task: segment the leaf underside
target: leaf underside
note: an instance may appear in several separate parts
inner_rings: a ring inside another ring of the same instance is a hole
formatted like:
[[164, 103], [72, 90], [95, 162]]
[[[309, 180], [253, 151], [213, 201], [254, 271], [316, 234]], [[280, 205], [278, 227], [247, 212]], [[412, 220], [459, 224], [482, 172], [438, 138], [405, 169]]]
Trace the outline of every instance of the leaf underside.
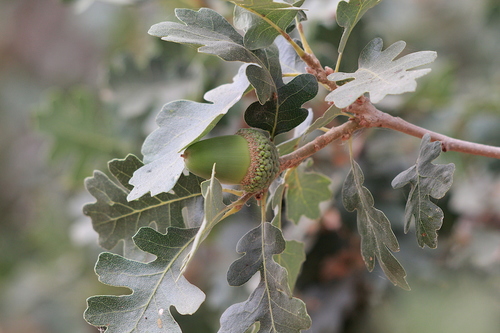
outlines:
[[406, 280], [406, 273], [404, 269], [392, 253], [399, 251], [399, 245], [395, 236], [391, 228], [390, 222], [383, 212], [375, 208], [373, 197], [367, 188], [363, 186], [364, 180], [364, 176], [360, 167], [353, 159], [352, 162], [352, 167], [344, 183], [342, 190], [343, 204], [348, 211], [352, 211], [357, 210], [357, 222], [358, 228], [361, 238], [361, 253], [365, 263], [369, 271], [374, 270], [375, 258], [377, 259], [383, 271], [392, 283], [404, 289], [409, 290], [410, 288]]
[[269, 223], [265, 223], [248, 232], [237, 244], [237, 252], [246, 254], [232, 264], [228, 272], [228, 281], [230, 285], [239, 286], [248, 281], [255, 273], [260, 272], [260, 283], [246, 301], [232, 305], [224, 312], [220, 320], [221, 326], [219, 333], [243, 333], [257, 321], [260, 325], [259, 332], [290, 333], [296, 333], [308, 328], [312, 323], [306, 312], [305, 304], [300, 300], [292, 297], [287, 280], [287, 271], [274, 260], [273, 256], [281, 253], [285, 250], [286, 244], [280, 230]]
[[410, 70], [429, 63], [435, 60], [437, 54], [433, 51], [422, 51], [409, 54], [394, 60], [403, 50], [406, 44], [404, 41], [399, 41], [389, 46], [386, 50], [382, 51], [383, 43], [381, 38], [374, 38], [362, 51], [359, 58], [359, 69], [354, 73], [334, 73], [329, 75], [328, 79], [332, 81], [341, 81], [349, 79], [354, 79], [349, 82], [339, 87], [327, 95], [325, 100], [333, 102], [339, 108], [344, 108], [350, 105], [359, 97], [367, 92], [370, 94], [370, 99], [374, 104], [380, 101], [388, 94], [399, 94], [416, 90], [416, 79], [430, 72], [429, 68], [424, 69]]
[[[247, 69], [247, 75], [250, 82], [255, 89], [260, 103], [263, 104], [270, 99], [277, 93], [277, 89], [283, 84], [277, 49], [272, 43], [276, 35], [272, 38], [271, 43], [266, 43], [265, 47], [248, 48], [245, 44], [244, 39], [226, 19], [212, 9], [203, 8], [197, 11], [186, 9], [176, 9], [176, 17], [185, 24], [173, 22], [163, 22], [153, 25], [149, 31], [149, 34], [159, 37], [166, 41], [181, 43], [196, 46], [200, 52], [216, 55], [227, 61], [239, 61], [251, 64]], [[297, 11], [286, 10], [296, 16]], [[266, 35], [271, 30], [266, 30]]]
[[147, 137], [141, 150], [144, 156], [145, 165], [136, 171], [130, 181], [134, 187], [128, 196], [128, 200], [135, 200], [149, 192], [154, 195], [164, 192], [168, 192], [174, 187], [184, 168], [184, 161], [180, 152], [193, 142], [198, 140], [207, 133], [234, 104], [239, 101], [249, 84], [245, 72], [247, 65], [243, 65], [231, 83], [220, 86], [207, 92], [203, 98], [211, 103], [201, 103], [184, 100], [170, 102], [163, 107], [156, 120], [158, 128]]
[[161, 234], [150, 228], [141, 228], [134, 237], [134, 241], [141, 250], [154, 254], [157, 258], [153, 262], [145, 263], [130, 260], [118, 255], [106, 252], [101, 254], [96, 265], [96, 272], [101, 282], [109, 285], [129, 288], [133, 291], [130, 295], [114, 296], [98, 296], [90, 297], [87, 301], [88, 306], [84, 314], [85, 320], [96, 327], [106, 327], [106, 333], [142, 333], [146, 332], [157, 333], [181, 333], [181, 329], [172, 316], [169, 308], [173, 305], [180, 314], [193, 314], [205, 299], [204, 293], [185, 279], [180, 273], [180, 267], [188, 246], [193, 240], [198, 228], [182, 229], [172, 227], [167, 230], [167, 235]]
[[415, 224], [417, 241], [420, 247], [424, 247], [426, 245], [431, 248], [437, 248], [437, 231], [441, 228], [444, 216], [443, 211], [435, 204], [429, 198], [441, 199], [451, 187], [453, 180], [453, 175], [455, 168], [454, 164], [438, 165], [431, 163], [441, 154], [441, 142], [437, 141], [431, 143], [429, 134], [425, 134], [421, 142], [419, 155], [415, 165], [397, 175], [392, 182], [393, 188], [400, 188], [406, 185], [410, 185], [410, 191], [405, 209], [405, 233], [408, 233], [412, 220]]

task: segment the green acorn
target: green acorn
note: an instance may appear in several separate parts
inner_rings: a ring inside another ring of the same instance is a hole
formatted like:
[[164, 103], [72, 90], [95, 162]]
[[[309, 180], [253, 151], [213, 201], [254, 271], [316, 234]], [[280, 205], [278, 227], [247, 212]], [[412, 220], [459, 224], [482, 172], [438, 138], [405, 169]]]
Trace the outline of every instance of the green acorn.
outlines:
[[207, 179], [211, 177], [213, 165], [215, 163], [215, 175], [220, 182], [226, 184], [240, 184], [246, 192], [254, 193], [262, 190], [269, 186], [279, 172], [279, 156], [276, 147], [262, 131], [257, 129], [248, 128], [241, 129], [234, 135], [221, 136], [199, 141], [189, 146], [182, 155], [184, 157], [186, 166], [192, 173]]

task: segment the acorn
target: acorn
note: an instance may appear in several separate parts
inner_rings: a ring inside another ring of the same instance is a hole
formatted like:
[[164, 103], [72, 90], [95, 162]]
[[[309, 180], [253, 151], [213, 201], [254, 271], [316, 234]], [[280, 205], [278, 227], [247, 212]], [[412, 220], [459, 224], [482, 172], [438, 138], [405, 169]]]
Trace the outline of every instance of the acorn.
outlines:
[[244, 190], [251, 193], [258, 192], [268, 187], [275, 178], [279, 171], [279, 156], [276, 147], [270, 140], [263, 131], [251, 128], [240, 129], [235, 135], [221, 136], [199, 141], [189, 146], [182, 155], [184, 158], [187, 169], [194, 174], [207, 179], [211, 177], [213, 166], [215, 162], [215, 176], [221, 183], [234, 185], [241, 184]]

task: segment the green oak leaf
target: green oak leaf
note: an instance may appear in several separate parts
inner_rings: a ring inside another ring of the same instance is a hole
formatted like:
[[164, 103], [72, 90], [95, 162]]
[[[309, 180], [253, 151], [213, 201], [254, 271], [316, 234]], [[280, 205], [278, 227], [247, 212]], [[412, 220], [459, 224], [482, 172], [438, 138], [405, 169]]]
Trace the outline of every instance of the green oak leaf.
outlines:
[[259, 333], [269, 332], [278, 333], [297, 333], [311, 326], [311, 320], [306, 311], [305, 304], [300, 300], [292, 297], [287, 281], [287, 271], [273, 260], [273, 256], [282, 253], [285, 249], [285, 241], [280, 230], [269, 223], [264, 223], [250, 231], [239, 240], [237, 247], [237, 252], [245, 254], [231, 265], [228, 274], [228, 281], [230, 285], [239, 286], [248, 281], [255, 273], [260, 272], [261, 279], [259, 284], [246, 301], [232, 305], [224, 312], [220, 320], [221, 326], [218, 333], [243, 333], [256, 322], [260, 323]]
[[338, 25], [344, 28], [342, 36], [339, 44], [338, 51], [339, 53], [343, 53], [345, 47], [350, 34], [363, 15], [371, 8], [378, 4], [382, 0], [349, 0], [349, 2], [343, 1], [339, 2], [337, 9], [336, 17]]
[[278, 255], [274, 255], [274, 259], [277, 263], [285, 268], [287, 272], [287, 277], [288, 285], [289, 289], [293, 291], [303, 264], [306, 259], [305, 248], [304, 243], [298, 241], [292, 240], [286, 240], [285, 251]]
[[395, 252], [399, 251], [399, 244], [391, 228], [390, 222], [384, 213], [374, 207], [374, 200], [372, 195], [367, 188], [363, 186], [364, 180], [364, 176], [358, 164], [352, 159], [351, 169], [345, 181], [342, 189], [343, 203], [346, 209], [351, 212], [357, 209], [357, 224], [361, 239], [361, 253], [364, 261], [369, 271], [374, 270], [375, 258], [377, 259], [383, 271], [392, 283], [404, 289], [409, 290], [410, 288], [406, 280], [406, 273], [404, 269], [391, 252]]
[[162, 40], [191, 45], [198, 47], [199, 52], [216, 55], [226, 61], [238, 61], [256, 64], [247, 68], [247, 77], [256, 90], [259, 101], [263, 104], [276, 93], [277, 88], [281, 83], [281, 74], [277, 50], [266, 51], [258, 50], [252, 51], [244, 45], [243, 38], [226, 19], [214, 10], [206, 8], [202, 8], [197, 11], [186, 9], [176, 9], [176, 17], [185, 24], [174, 22], [163, 22], [153, 25], [147, 33], [161, 38]]
[[114, 182], [103, 173], [99, 171], [94, 171], [94, 176], [85, 180], [85, 185], [90, 194], [96, 198], [96, 202], [85, 205], [83, 209], [84, 214], [92, 218], [93, 227], [99, 235], [99, 245], [109, 250], [115, 247], [122, 239], [125, 243], [125, 249], [132, 248], [132, 237], [140, 227], [149, 226], [154, 223], [159, 231], [164, 232], [169, 226], [184, 227], [189, 223], [192, 228], [196, 223], [192, 221], [184, 221], [182, 211], [185, 206], [190, 211], [196, 210], [196, 204], [201, 198], [200, 184], [204, 180], [194, 175], [182, 176], [170, 193], [163, 193], [153, 197], [145, 195], [138, 200], [126, 201], [131, 188], [129, 181], [134, 171], [144, 165], [135, 155], [129, 155], [124, 159], [116, 159], [109, 162], [109, 169], [111, 173], [119, 182], [118, 184]]
[[331, 182], [330, 178], [316, 172], [305, 172], [311, 165], [313, 160], [309, 160], [309, 162], [303, 163], [291, 171], [287, 177], [287, 182], [288, 188], [286, 194], [286, 210], [287, 218], [297, 224], [303, 215], [311, 219], [318, 219], [320, 215], [319, 203], [332, 199], [332, 192], [330, 188]]
[[285, 85], [279, 88], [277, 97], [267, 102], [263, 105], [258, 102], [252, 103], [247, 109], [245, 113], [245, 120], [249, 126], [260, 128], [270, 132], [272, 139], [277, 135], [288, 131], [294, 128], [304, 121], [308, 115], [308, 111], [301, 106], [306, 102], [315, 97], [318, 91], [318, 85], [315, 77], [310, 74], [301, 74]]
[[431, 143], [429, 134], [425, 134], [421, 142], [419, 155], [415, 165], [397, 175], [392, 182], [393, 188], [400, 188], [406, 185], [410, 185], [410, 191], [405, 209], [405, 233], [408, 232], [411, 222], [415, 221], [417, 242], [421, 248], [425, 245], [431, 248], [437, 248], [437, 231], [441, 228], [444, 216], [443, 211], [435, 204], [430, 200], [430, 196], [436, 199], [442, 198], [450, 188], [452, 184], [455, 167], [452, 163], [444, 165], [436, 165], [431, 162], [437, 158], [441, 152], [441, 142], [437, 141]]
[[422, 51], [409, 54], [394, 60], [403, 50], [406, 44], [404, 41], [399, 41], [389, 46], [386, 50], [382, 51], [383, 43], [381, 38], [374, 38], [362, 51], [359, 58], [359, 69], [354, 73], [334, 73], [329, 75], [328, 79], [332, 81], [340, 81], [348, 79], [354, 79], [336, 89], [327, 95], [324, 100], [334, 102], [338, 108], [344, 108], [350, 105], [359, 97], [368, 91], [370, 98], [373, 103], [380, 102], [387, 94], [399, 94], [416, 90], [416, 79], [430, 72], [430, 68], [415, 70], [410, 70], [418, 67], [433, 62], [437, 55], [435, 51]]
[[[293, 292], [302, 265], [306, 258], [304, 244], [294, 240], [286, 240], [285, 250], [280, 254], [274, 255], [274, 259], [277, 263], [285, 268], [288, 273], [288, 286]], [[269, 188], [269, 193], [268, 204], [274, 212], [274, 216], [271, 224], [277, 228], [281, 228], [282, 206], [283, 198], [286, 186], [286, 185], [281, 177], [277, 182], [276, 180], [277, 186]]]
[[271, 0], [258, 0], [256, 1], [230, 1], [239, 7], [235, 7], [235, 26], [245, 31], [244, 44], [248, 49], [253, 50], [269, 47], [274, 41], [277, 36], [280, 35], [280, 31], [286, 31], [293, 21], [300, 9], [299, 7], [303, 4], [304, 0], [298, 1], [292, 4], [282, 2], [278, 3]]
[[127, 259], [121, 256], [106, 252], [101, 254], [95, 268], [100, 281], [111, 286], [126, 287], [132, 290], [132, 294], [116, 296], [94, 296], [87, 299], [87, 308], [84, 314], [85, 320], [96, 327], [106, 327], [106, 333], [137, 333], [152, 332], [181, 333], [181, 329], [172, 316], [170, 307], [174, 306], [180, 314], [193, 314], [205, 299], [204, 293], [185, 279], [180, 273], [180, 268], [187, 249], [193, 240], [197, 232], [198, 228], [184, 229], [169, 227], [165, 236], [150, 228], [141, 228], [133, 238], [135, 243], [140, 249], [156, 256], [154, 261], [147, 263], [143, 263]]
[[142, 148], [145, 165], [134, 172], [130, 182], [134, 187], [128, 196], [128, 200], [135, 200], [149, 192], [153, 195], [169, 191], [174, 187], [184, 168], [184, 161], [180, 153], [190, 144], [198, 140], [211, 130], [224, 114], [241, 98], [248, 86], [248, 81], [244, 73], [247, 65], [243, 65], [231, 83], [222, 85], [207, 92], [203, 98], [211, 103], [201, 103], [184, 100], [174, 101], [166, 104], [158, 115], [156, 121], [159, 127], [146, 138]]
[[296, 150], [299, 145], [305, 138], [306, 132], [311, 125], [314, 116], [312, 110], [313, 109], [308, 109], [308, 115], [306, 119], [300, 124], [296, 127], [294, 129], [292, 137], [290, 139], [280, 143], [277, 146], [280, 157], [281, 156], [288, 154]]

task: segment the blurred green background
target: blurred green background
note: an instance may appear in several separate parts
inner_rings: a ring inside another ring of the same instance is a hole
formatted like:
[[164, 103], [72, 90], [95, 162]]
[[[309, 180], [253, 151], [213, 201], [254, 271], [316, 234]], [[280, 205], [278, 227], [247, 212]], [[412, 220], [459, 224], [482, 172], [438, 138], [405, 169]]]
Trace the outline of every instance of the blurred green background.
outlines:
[[[231, 80], [237, 64], [228, 64], [184, 46], [162, 42], [146, 34], [151, 24], [174, 19], [173, 8], [211, 7], [230, 17], [231, 9], [224, 1], [183, 0], [89, 0], [71, 1], [49, 0], [0, 0], [0, 333], [73, 333], [98, 332], [81, 318], [88, 296], [122, 292], [99, 283], [92, 269], [101, 250], [89, 219], [80, 212], [83, 204], [94, 200], [84, 189], [83, 181], [95, 169], [106, 171], [106, 161], [133, 153], [140, 155], [141, 142], [154, 128], [154, 117], [164, 103], [181, 97], [200, 101], [205, 91]], [[309, 333], [365, 332], [382, 333], [421, 332], [500, 333], [500, 161], [450, 152], [442, 155], [438, 163], [456, 163], [455, 183], [447, 196], [438, 202], [446, 214], [437, 250], [419, 249], [413, 234], [402, 234], [402, 218], [406, 192], [391, 190], [390, 180], [414, 162], [420, 140], [387, 130], [363, 131], [356, 139], [357, 158], [365, 173], [366, 185], [375, 196], [376, 206], [388, 215], [402, 247], [397, 256], [407, 270], [411, 293], [392, 287], [381, 271], [366, 272], [359, 255], [359, 239], [355, 230], [355, 215], [343, 210], [338, 191], [333, 201], [324, 205], [324, 217], [319, 221], [302, 221], [298, 228], [285, 230], [285, 236], [306, 241], [309, 255], [295, 293], [305, 300], [314, 323]], [[439, 53], [432, 72], [420, 80], [417, 93], [390, 96], [378, 104], [379, 108], [430, 129], [465, 140], [500, 146], [500, 0], [385, 0], [366, 14], [351, 36], [341, 70], [355, 71], [360, 50], [373, 37], [382, 37], [386, 47], [399, 39], [407, 41], [406, 53], [433, 49]], [[243, 217], [223, 223], [202, 249], [196, 267], [189, 272], [190, 279], [205, 291], [209, 298], [197, 315], [179, 318], [186, 333], [217, 332], [220, 312], [232, 302], [243, 299], [247, 290], [228, 287], [225, 278], [238, 238], [248, 230], [254, 216], [251, 210]], [[334, 23], [335, 0], [305, 0], [309, 20], [304, 24], [310, 43], [324, 65], [335, 66], [337, 45], [341, 32]], [[346, 154], [343, 146], [333, 145], [315, 156], [316, 166], [340, 184], [346, 173]], [[238, 106], [216, 127], [219, 132], [232, 132], [243, 124]], [[318, 112], [325, 109], [319, 98], [311, 104]]]

